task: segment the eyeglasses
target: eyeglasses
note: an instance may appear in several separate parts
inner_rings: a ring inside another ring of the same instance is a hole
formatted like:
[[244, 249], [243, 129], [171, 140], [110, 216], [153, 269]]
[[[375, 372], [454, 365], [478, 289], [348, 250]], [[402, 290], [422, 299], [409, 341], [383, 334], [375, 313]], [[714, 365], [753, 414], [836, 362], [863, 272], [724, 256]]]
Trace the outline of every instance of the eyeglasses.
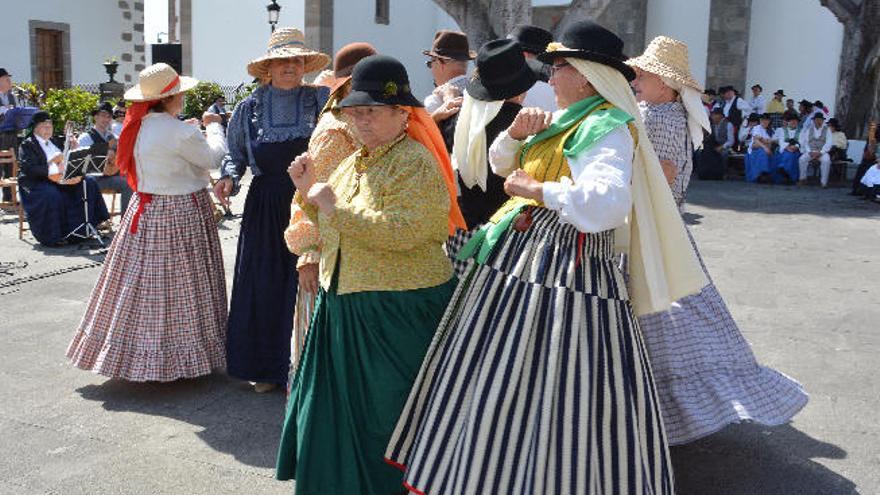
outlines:
[[442, 63], [440, 64], [444, 63], [444, 60], [437, 58], [431, 58], [433, 59], [426, 60], [425, 63], [426, 67], [430, 69], [435, 62]]
[[564, 62], [557, 65], [551, 65], [549, 70], [550, 74], [551, 77], [555, 76], [557, 72], [565, 68], [565, 67], [569, 67], [571, 64], [567, 62]]

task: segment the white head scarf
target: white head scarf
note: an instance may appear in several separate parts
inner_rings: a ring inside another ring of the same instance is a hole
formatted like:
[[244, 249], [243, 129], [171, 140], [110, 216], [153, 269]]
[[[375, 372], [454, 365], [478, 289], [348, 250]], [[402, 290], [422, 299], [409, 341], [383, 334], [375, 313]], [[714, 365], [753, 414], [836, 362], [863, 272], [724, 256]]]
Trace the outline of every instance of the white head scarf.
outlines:
[[469, 188], [479, 185], [482, 190], [486, 192], [488, 174], [485, 127], [497, 116], [503, 105], [504, 101], [484, 101], [473, 98], [465, 91], [462, 104], [456, 124], [452, 157], [452, 168], [457, 171], [464, 185]]
[[711, 133], [711, 128], [708, 116], [702, 103], [701, 92], [696, 89], [666, 77], [660, 76], [663, 83], [677, 92], [684, 107], [687, 115], [687, 125], [690, 136], [695, 149], [701, 149], [703, 145], [703, 130]]
[[668, 310], [671, 303], [688, 295], [697, 293], [708, 284], [690, 241], [653, 147], [647, 134], [639, 112], [637, 102], [627, 81], [619, 71], [605, 65], [576, 58], [566, 58], [567, 62], [574, 66], [608, 102], [632, 116], [638, 133], [633, 160], [632, 186], [633, 208], [626, 224], [615, 231], [616, 250], [629, 255], [631, 301], [637, 316]]

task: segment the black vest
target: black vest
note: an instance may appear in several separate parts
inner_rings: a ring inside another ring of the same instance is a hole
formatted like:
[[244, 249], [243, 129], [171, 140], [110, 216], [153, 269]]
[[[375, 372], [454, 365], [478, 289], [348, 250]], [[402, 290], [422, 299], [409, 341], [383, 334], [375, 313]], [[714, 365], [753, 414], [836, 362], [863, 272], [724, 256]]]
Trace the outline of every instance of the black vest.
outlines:
[[743, 119], [742, 111], [739, 109], [737, 104], [741, 97], [737, 96], [732, 101], [727, 117], [726, 115], [727, 120], [737, 128], [741, 126]]

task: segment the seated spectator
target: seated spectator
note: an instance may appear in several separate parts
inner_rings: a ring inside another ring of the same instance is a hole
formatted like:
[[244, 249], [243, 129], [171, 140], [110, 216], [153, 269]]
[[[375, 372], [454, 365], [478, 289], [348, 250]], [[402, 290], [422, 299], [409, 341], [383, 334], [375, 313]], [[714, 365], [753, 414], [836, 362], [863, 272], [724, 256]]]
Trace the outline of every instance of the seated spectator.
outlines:
[[[707, 113], [709, 113], [711, 118], [711, 112], [715, 107], [717, 103], [717, 93], [714, 89], [706, 88], [701, 98], [706, 109]], [[723, 118], [723, 112], [722, 115]]]
[[225, 108], [226, 100], [225, 96], [221, 95], [215, 99], [214, 103], [207, 109], [207, 112], [221, 116], [221, 124], [225, 129], [228, 124], [228, 120], [231, 113]]
[[875, 164], [867, 169], [860, 182], [861, 187], [860, 192], [863, 198], [875, 201], [876, 202], [880, 202], [880, 164]]
[[740, 128], [737, 134], [737, 144], [735, 148], [743, 153], [747, 153], [751, 135], [751, 131], [753, 127], [758, 126], [760, 121], [759, 114], [753, 114], [755, 113], [749, 115], [747, 119]]
[[[96, 181], [90, 177], [77, 177], [64, 182], [63, 143], [53, 138], [54, 129], [49, 114], [41, 111], [34, 114], [29, 135], [20, 146], [18, 155], [20, 163], [19, 178], [19, 188], [22, 204], [32, 233], [39, 243], [48, 246], [56, 246], [66, 239], [76, 229], [85, 222], [82, 180], [86, 181], [89, 215], [90, 223], [95, 226], [109, 219], [109, 215]], [[71, 137], [71, 148], [77, 147], [76, 139]]]
[[729, 154], [734, 144], [735, 131], [733, 125], [725, 119], [721, 108], [713, 108], [710, 114], [711, 133], [705, 137], [703, 149], [697, 151], [697, 158], [695, 165], [697, 176], [702, 180], [722, 180], [727, 170]]
[[797, 109], [795, 107], [795, 103], [793, 99], [789, 98], [787, 98], [785, 104], [785, 112], [793, 112], [797, 113]]
[[[750, 111], [750, 105], [738, 95], [735, 89], [731, 86], [725, 86], [719, 89], [723, 99], [716, 105], [722, 109], [725, 119], [733, 125], [735, 129], [739, 130], [743, 123], [744, 117], [749, 115]], [[736, 138], [736, 145], [738, 146], [743, 142]]]
[[878, 163], [877, 158], [880, 152], [880, 129], [877, 125], [872, 123], [869, 127], [868, 140], [863, 155], [862, 161], [857, 170], [852, 185], [852, 189], [849, 195], [861, 195], [862, 184], [861, 181], [863, 177], [872, 166]]
[[830, 152], [829, 152], [832, 162], [840, 160], [847, 160], [847, 155], [848, 141], [844, 132], [842, 132], [839, 122], [835, 117], [828, 120], [828, 125], [831, 132], [832, 140], [832, 146]]
[[825, 122], [825, 118], [823, 112], [817, 111], [813, 116], [811, 125], [805, 125], [799, 139], [803, 153], [799, 159], [799, 179], [798, 184], [804, 184], [808, 175], [808, 168], [810, 163], [819, 162], [820, 168], [820, 181], [823, 188], [827, 187], [830, 172], [831, 160], [829, 153], [832, 145], [831, 132]]
[[90, 148], [92, 155], [99, 157], [106, 157], [106, 164], [104, 168], [104, 175], [95, 178], [100, 190], [112, 191], [120, 194], [120, 207], [123, 214], [127, 210], [132, 192], [126, 180], [120, 176], [116, 161], [117, 136], [112, 133], [111, 126], [113, 108], [109, 102], [105, 102], [96, 109], [92, 111], [93, 125], [89, 130], [78, 137], [78, 144], [80, 148]]
[[820, 100], [816, 100], [813, 104], [814, 113], [816, 111], [821, 111], [824, 115], [827, 120], [830, 114], [830, 111], [826, 105]]
[[113, 110], [113, 121], [111, 125], [111, 131], [118, 140], [121, 133], [125, 118], [126, 114], [126, 109], [123, 101], [123, 103], [120, 107], [119, 103]]
[[747, 182], [758, 182], [765, 183], [770, 182], [773, 169], [772, 131], [770, 128], [770, 116], [767, 114], [753, 114], [748, 117], [750, 125], [754, 120], [758, 120], [758, 125], [751, 125], [748, 137], [747, 155], [745, 161], [745, 177]]
[[750, 113], [762, 114], [765, 112], [766, 100], [762, 93], [763, 89], [760, 84], [756, 84], [751, 87], [753, 95], [749, 103], [750, 107]]
[[774, 182], [792, 184], [796, 182], [799, 178], [799, 164], [798, 160], [801, 154], [800, 150], [799, 133], [798, 129], [799, 125], [799, 117], [796, 111], [784, 112], [783, 118], [785, 125], [775, 131], [773, 141], [777, 148], [775, 156], [775, 169]]
[[800, 117], [800, 126], [799, 130], [802, 131], [807, 127], [812, 126], [812, 117], [815, 112], [813, 110], [813, 103], [804, 99], [799, 102], [798, 106]]
[[785, 96], [784, 92], [781, 88], [774, 93], [773, 97], [767, 104], [766, 109], [766, 113], [773, 114], [778, 114], [782, 115], [786, 109], [783, 100]]

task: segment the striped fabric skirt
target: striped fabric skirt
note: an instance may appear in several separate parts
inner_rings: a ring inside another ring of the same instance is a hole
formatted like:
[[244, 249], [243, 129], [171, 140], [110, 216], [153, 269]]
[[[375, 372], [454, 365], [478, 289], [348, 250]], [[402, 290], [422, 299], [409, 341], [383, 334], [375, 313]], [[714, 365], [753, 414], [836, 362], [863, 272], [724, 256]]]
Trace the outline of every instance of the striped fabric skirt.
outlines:
[[462, 247], [471, 239], [476, 229], [470, 230], [457, 229], [455, 234], [447, 239], [445, 246], [445, 251], [452, 263], [455, 275], [460, 280], [463, 278], [472, 260], [459, 261], [457, 256]]
[[132, 381], [168, 381], [205, 375], [225, 366], [225, 348], [227, 309], [226, 289], [222, 255], [212, 203], [206, 190], [186, 195], [155, 195], [142, 213], [136, 234], [130, 233], [130, 225], [141, 200], [138, 194], [133, 197], [106, 257], [102, 272], [93, 291], [84, 316], [66, 352], [75, 366], [111, 377]]
[[640, 317], [640, 326], [647, 346], [662, 407], [666, 431], [670, 445], [687, 443], [716, 432], [731, 423], [750, 421], [772, 426], [786, 423], [806, 405], [809, 398], [800, 383], [775, 370], [759, 365], [748, 343], [743, 336], [719, 292], [712, 282], [688, 228], [689, 238], [710, 284], [700, 292], [677, 301], [669, 311]]
[[413, 492], [434, 495], [472, 494], [569, 495], [609, 493], [662, 495], [674, 493], [673, 476], [656, 392], [638, 325], [630, 306], [623, 276], [613, 260], [613, 233], [579, 234], [571, 225], [560, 225], [557, 213], [541, 208], [532, 208], [533, 225], [524, 232], [511, 230], [504, 234], [485, 264], [474, 264], [458, 286], [431, 345], [386, 452], [386, 461], [404, 470], [406, 487]]

